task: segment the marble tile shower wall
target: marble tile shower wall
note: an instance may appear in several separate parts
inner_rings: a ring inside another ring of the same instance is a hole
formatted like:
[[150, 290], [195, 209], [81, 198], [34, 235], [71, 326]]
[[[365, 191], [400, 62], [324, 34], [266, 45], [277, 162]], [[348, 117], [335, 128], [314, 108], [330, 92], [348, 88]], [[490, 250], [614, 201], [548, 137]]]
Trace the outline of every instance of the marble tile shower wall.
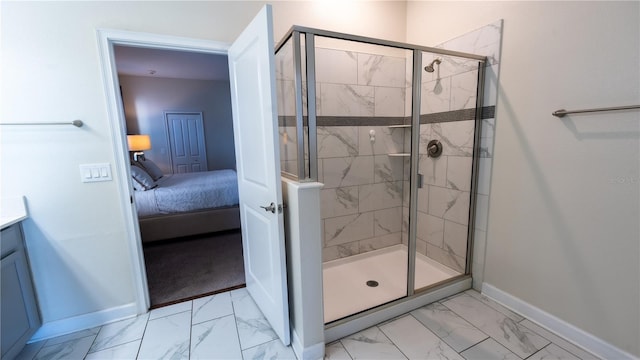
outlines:
[[[418, 252], [461, 273], [465, 270], [470, 197], [475, 124], [473, 120], [461, 119], [452, 121], [441, 121], [437, 119], [432, 123], [422, 123], [420, 129], [419, 171], [424, 177], [424, 186], [418, 190], [417, 239], [416, 247]], [[451, 112], [476, 108], [477, 78], [477, 61], [448, 56], [430, 54], [424, 53], [423, 64], [429, 64], [436, 58], [442, 60], [433, 73], [422, 72], [421, 114], [425, 115]], [[427, 145], [430, 140], [439, 140], [444, 148], [441, 157], [433, 158], [427, 155]], [[405, 216], [404, 223], [408, 224], [408, 201], [404, 212]]]
[[[326, 184], [321, 193], [321, 202], [324, 246], [323, 259], [327, 261], [362, 253], [402, 243], [402, 212], [405, 158], [388, 155], [403, 152], [405, 140], [405, 131], [378, 124], [374, 126], [366, 124], [367, 119], [384, 117], [402, 121], [405, 116], [405, 99], [407, 83], [406, 58], [320, 48], [316, 48], [316, 61], [317, 93], [319, 124], [317, 128], [318, 144], [319, 180]], [[332, 119], [333, 126], [323, 126], [321, 119]], [[350, 123], [349, 117], [359, 117]]]
[[[464, 271], [466, 256], [471, 177], [474, 125], [472, 120], [425, 124], [421, 126], [421, 142], [419, 164], [419, 172], [424, 175], [425, 186], [418, 191], [418, 212], [417, 251], [460, 272]], [[425, 54], [422, 62], [428, 64], [437, 56], [442, 62], [433, 73], [423, 73], [422, 84], [421, 114], [427, 114], [473, 108], [476, 102], [477, 62], [458, 58]], [[472, 261], [472, 269], [474, 276], [474, 287], [482, 282], [486, 236], [489, 189], [493, 149], [494, 118], [484, 118], [481, 127], [478, 183], [475, 192], [477, 196], [474, 233], [474, 253]], [[484, 107], [495, 107], [496, 100], [502, 26], [501, 20], [441, 44], [437, 47], [488, 56], [488, 63], [485, 69]], [[439, 139], [444, 147], [442, 156], [435, 159], [426, 156], [426, 145], [430, 139]], [[407, 223], [408, 208], [405, 213], [404, 225]]]
[[[473, 283], [474, 288], [480, 289], [483, 281], [485, 251], [487, 240], [488, 210], [489, 205], [491, 174], [494, 140], [494, 131], [496, 123], [496, 117], [483, 119], [480, 143], [480, 156], [478, 177], [477, 198], [475, 216], [474, 239], [474, 249], [472, 261]], [[499, 20], [448, 42], [447, 47], [453, 50], [467, 51], [487, 56], [488, 62], [485, 72], [485, 80], [483, 105], [488, 108], [497, 106], [498, 83], [500, 64], [503, 20]]]
[[[459, 272], [464, 272], [467, 246], [467, 234], [470, 203], [471, 175], [474, 137], [474, 120], [422, 124], [420, 130], [419, 173], [423, 175], [424, 186], [418, 189], [417, 218], [417, 251]], [[439, 140], [443, 146], [442, 156], [436, 158], [428, 157], [426, 147], [428, 141], [433, 139]], [[405, 224], [407, 223], [408, 207], [405, 208]]]

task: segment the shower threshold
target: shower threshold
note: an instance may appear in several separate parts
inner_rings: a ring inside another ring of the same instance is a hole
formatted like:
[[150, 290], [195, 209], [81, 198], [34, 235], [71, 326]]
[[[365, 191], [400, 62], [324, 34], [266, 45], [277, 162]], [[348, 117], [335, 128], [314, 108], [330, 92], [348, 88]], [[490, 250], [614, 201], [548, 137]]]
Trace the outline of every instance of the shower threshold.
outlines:
[[[369, 309], [406, 296], [407, 272], [408, 258], [406, 245], [399, 244], [389, 247], [345, 258], [324, 262], [323, 267], [324, 319], [326, 323]], [[418, 253], [416, 257], [416, 289], [422, 288], [462, 274]], [[375, 282], [377, 286], [371, 286]]]

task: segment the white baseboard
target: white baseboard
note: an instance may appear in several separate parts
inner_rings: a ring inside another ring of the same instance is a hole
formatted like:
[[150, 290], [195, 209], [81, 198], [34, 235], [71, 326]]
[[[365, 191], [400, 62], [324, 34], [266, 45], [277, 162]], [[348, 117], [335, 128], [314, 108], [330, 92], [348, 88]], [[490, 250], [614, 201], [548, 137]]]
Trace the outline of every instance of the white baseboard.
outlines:
[[42, 325], [36, 332], [28, 342], [31, 343], [83, 330], [92, 328], [120, 320], [132, 317], [137, 315], [137, 307], [136, 302], [108, 309], [59, 320], [48, 322]]
[[485, 282], [482, 287], [482, 294], [498, 302], [534, 322], [592, 353], [604, 359], [634, 359], [638, 360], [639, 358], [573, 325], [526, 302], [503, 291]]
[[323, 359], [325, 354], [325, 346], [324, 342], [318, 343], [311, 346], [305, 348], [302, 344], [300, 339], [296, 332], [292, 328], [292, 343], [291, 345], [298, 359], [303, 360], [316, 360]]

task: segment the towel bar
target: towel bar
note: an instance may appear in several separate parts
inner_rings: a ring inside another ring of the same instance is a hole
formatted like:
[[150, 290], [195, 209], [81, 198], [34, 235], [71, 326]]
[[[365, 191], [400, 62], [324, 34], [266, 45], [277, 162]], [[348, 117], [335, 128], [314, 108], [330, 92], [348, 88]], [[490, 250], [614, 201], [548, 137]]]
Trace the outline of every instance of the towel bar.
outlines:
[[82, 127], [84, 123], [80, 120], [74, 120], [70, 122], [60, 122], [40, 123], [0, 123], [0, 125], [72, 125], [78, 127]]
[[587, 109], [577, 110], [569, 110], [561, 109], [554, 112], [551, 115], [561, 118], [568, 114], [577, 113], [599, 112], [604, 111], [629, 110], [627, 109], [640, 109], [640, 105], [631, 105], [629, 106], [622, 106], [602, 108]]

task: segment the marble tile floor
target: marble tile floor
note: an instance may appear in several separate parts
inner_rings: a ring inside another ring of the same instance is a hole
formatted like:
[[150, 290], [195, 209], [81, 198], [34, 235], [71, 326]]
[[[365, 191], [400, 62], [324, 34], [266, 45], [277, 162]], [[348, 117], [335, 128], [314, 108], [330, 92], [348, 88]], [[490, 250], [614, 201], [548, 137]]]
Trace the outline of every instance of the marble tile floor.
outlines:
[[[296, 359], [291, 347], [284, 347], [270, 327], [245, 289], [233, 291], [157, 309], [140, 316], [91, 329], [27, 345], [17, 359], [261, 359]], [[591, 354], [472, 290], [468, 290], [326, 345], [326, 359], [545, 359], [598, 359]]]

